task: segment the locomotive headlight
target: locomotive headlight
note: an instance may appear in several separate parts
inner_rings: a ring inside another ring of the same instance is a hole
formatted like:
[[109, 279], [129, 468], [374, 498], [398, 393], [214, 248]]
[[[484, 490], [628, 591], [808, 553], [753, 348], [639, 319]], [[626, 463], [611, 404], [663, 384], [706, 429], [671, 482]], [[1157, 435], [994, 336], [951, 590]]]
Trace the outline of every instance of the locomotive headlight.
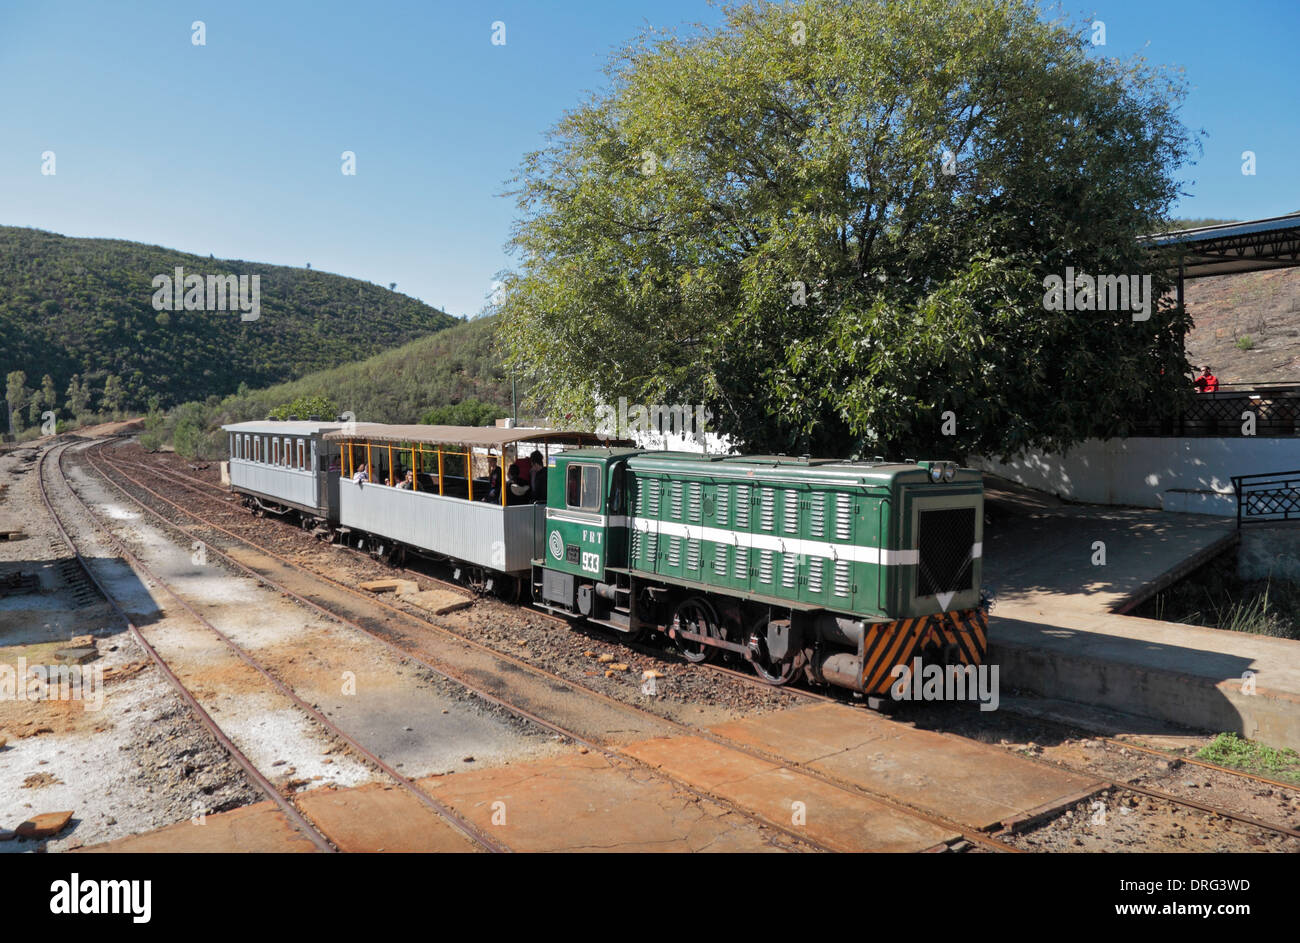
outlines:
[[955, 463], [945, 463], [943, 467], [943, 478], [945, 482], [952, 482], [955, 478], [957, 470]]
[[937, 462], [931, 464], [929, 467], [929, 478], [934, 483], [939, 483], [943, 476], [943, 469], [942, 464]]

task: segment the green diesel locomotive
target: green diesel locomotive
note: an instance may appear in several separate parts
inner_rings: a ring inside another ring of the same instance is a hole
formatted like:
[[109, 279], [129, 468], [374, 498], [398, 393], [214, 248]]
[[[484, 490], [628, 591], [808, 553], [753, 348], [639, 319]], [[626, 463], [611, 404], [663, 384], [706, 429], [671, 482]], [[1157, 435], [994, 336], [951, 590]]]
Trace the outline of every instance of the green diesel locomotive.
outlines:
[[763, 456], [723, 456], [587, 447], [550, 456], [543, 554], [532, 564], [533, 601], [552, 612], [582, 617], [631, 635], [665, 631], [688, 661], [699, 662], [726, 651], [742, 657], [769, 683], [781, 685], [801, 676], [880, 698], [896, 680], [895, 669], [921, 657], [924, 664], [980, 666], [985, 658], [987, 617], [981, 602], [983, 489], [981, 473], [944, 462], [894, 463]]

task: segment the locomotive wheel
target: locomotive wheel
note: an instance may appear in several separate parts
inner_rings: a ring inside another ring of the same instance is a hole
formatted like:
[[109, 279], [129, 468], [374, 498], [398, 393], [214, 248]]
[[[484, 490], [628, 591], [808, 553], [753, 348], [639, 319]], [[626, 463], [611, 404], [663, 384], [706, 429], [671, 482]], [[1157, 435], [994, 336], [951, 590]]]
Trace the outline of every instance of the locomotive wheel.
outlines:
[[[714, 608], [706, 598], [695, 596], [683, 601], [675, 608], [671, 625], [673, 629], [684, 628], [695, 633], [715, 638], [719, 637], [720, 632], [717, 614]], [[674, 642], [678, 650], [687, 661], [694, 664], [704, 663], [718, 650], [704, 643], [674, 636]]]
[[750, 660], [756, 674], [764, 682], [774, 686], [784, 686], [796, 677], [799, 659], [796, 657], [780, 663], [774, 663], [768, 656], [766, 643], [767, 621], [766, 617], [761, 617], [750, 626], [750, 637], [758, 637], [758, 649]]

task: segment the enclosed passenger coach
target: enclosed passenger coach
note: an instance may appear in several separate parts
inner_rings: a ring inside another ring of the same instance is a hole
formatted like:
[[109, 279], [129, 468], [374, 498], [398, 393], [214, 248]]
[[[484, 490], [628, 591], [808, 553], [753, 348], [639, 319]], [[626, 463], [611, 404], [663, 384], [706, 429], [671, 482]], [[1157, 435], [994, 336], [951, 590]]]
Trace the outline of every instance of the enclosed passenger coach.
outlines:
[[[509, 489], [512, 465], [524, 486], [530, 481], [529, 454], [537, 449], [548, 462], [552, 453], [565, 447], [591, 444], [599, 441], [594, 434], [539, 428], [472, 427], [357, 423], [329, 434], [326, 439], [341, 449], [343, 468], [339, 486], [338, 522], [344, 540], [392, 561], [410, 551], [455, 563], [462, 581], [512, 597], [535, 556], [540, 556], [545, 524], [545, 508], [529, 490], [517, 496]], [[490, 472], [494, 459], [498, 475]]]
[[337, 444], [327, 444], [323, 437], [325, 433], [340, 428], [342, 424], [314, 421], [282, 421], [268, 420], [227, 425], [222, 427], [228, 434], [230, 482], [232, 490], [243, 495], [245, 505], [257, 513], [287, 516], [296, 513], [307, 527], [336, 521], [339, 452]]

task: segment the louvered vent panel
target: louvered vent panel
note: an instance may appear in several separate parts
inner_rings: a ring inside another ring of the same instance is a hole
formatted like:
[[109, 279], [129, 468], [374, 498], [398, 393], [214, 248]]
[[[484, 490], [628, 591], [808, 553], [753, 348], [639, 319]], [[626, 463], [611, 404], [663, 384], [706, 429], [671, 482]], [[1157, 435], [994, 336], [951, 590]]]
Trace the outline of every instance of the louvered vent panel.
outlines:
[[825, 536], [825, 511], [826, 493], [817, 493], [810, 496], [810, 536], [819, 538]]
[[838, 540], [849, 540], [851, 536], [851, 499], [849, 495], [841, 493], [836, 495], [835, 535]]
[[850, 561], [844, 560], [835, 561], [834, 572], [834, 594], [840, 596], [847, 597], [851, 596], [851, 566]]
[[823, 587], [823, 578], [825, 562], [824, 558], [815, 557], [810, 560], [808, 574], [808, 585], [810, 593], [816, 594], [821, 592]]
[[797, 581], [797, 577], [798, 555], [791, 553], [785, 553], [783, 556], [782, 579], [783, 586], [793, 589], [796, 585]]
[[723, 544], [715, 544], [713, 551], [713, 567], [716, 574], [720, 577], [726, 577], [728, 571], [727, 558], [727, 546]]

